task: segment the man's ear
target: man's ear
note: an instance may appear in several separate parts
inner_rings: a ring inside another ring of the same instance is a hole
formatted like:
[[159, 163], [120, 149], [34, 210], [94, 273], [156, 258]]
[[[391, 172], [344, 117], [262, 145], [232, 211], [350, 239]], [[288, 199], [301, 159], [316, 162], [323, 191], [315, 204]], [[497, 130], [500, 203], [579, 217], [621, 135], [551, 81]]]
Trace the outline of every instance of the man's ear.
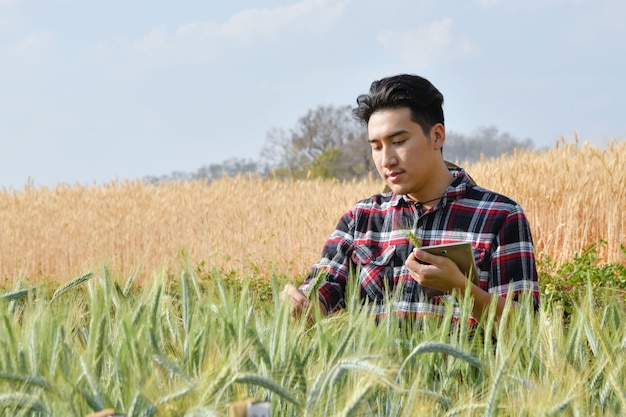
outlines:
[[444, 144], [446, 136], [445, 128], [443, 124], [437, 122], [431, 129], [431, 138], [433, 142], [433, 146], [434, 146], [436, 150], [441, 150]]

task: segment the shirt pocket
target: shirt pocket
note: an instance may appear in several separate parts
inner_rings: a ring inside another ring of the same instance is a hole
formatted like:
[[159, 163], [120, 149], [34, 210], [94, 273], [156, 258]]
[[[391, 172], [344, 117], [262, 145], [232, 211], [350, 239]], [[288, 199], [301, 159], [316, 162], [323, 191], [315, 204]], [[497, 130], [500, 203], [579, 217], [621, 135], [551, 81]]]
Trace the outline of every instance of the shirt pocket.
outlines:
[[396, 250], [395, 246], [382, 247], [373, 245], [357, 245], [354, 250], [351, 258], [355, 268], [354, 274], [358, 274], [361, 296], [365, 296], [371, 300], [381, 302], [384, 300], [385, 292], [393, 289], [394, 283], [394, 266], [393, 261]]

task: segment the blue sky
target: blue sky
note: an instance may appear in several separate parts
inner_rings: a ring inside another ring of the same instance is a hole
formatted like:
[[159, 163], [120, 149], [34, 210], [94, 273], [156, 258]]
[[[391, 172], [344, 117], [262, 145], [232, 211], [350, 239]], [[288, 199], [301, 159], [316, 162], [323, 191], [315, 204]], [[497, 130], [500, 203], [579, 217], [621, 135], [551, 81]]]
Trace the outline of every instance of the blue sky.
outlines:
[[532, 138], [538, 146], [552, 146], [560, 136], [603, 145], [611, 139], [626, 140], [626, 3], [619, 0], [475, 0], [471, 1], [411, 0], [311, 0], [231, 1], [0, 0], [0, 188], [19, 190], [28, 182], [49, 187], [60, 183], [89, 185], [187, 171], [234, 157], [257, 159], [268, 130], [293, 128], [300, 116], [319, 105], [352, 105], [357, 95], [367, 91], [372, 80], [403, 72], [420, 74], [431, 80], [444, 94], [447, 129], [464, 134], [490, 124], [521, 139]]

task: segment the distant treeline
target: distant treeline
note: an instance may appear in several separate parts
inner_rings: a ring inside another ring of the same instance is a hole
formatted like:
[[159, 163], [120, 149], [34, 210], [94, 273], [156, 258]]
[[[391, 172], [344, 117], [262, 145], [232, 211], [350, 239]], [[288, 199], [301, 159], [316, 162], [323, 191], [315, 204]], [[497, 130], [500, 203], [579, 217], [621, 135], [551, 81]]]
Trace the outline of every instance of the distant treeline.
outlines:
[[[351, 106], [319, 106], [300, 118], [292, 129], [287, 130], [275, 128], [268, 131], [258, 160], [239, 158], [231, 158], [219, 163], [204, 165], [194, 172], [173, 172], [168, 175], [145, 177], [150, 182], [191, 180], [196, 179], [206, 179], [210, 180], [228, 176], [232, 177], [243, 174], [256, 174], [264, 177], [295, 178], [333, 178], [344, 180], [366, 177], [376, 170], [371, 159], [366, 128], [352, 117]], [[480, 127], [470, 134], [464, 134], [448, 131], [443, 153], [446, 160], [464, 163], [511, 153], [516, 149], [534, 149], [534, 141], [528, 138], [522, 140], [500, 131], [494, 126]]]

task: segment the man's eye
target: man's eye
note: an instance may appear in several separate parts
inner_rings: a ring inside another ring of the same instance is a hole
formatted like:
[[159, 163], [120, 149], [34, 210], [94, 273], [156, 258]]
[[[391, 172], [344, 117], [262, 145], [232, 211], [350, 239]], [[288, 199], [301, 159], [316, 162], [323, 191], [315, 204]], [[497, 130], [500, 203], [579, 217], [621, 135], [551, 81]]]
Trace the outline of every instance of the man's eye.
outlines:
[[399, 145], [404, 144], [402, 143], [406, 142], [406, 139], [401, 140], [392, 142], [394, 146], [395, 144], [396, 146]]

